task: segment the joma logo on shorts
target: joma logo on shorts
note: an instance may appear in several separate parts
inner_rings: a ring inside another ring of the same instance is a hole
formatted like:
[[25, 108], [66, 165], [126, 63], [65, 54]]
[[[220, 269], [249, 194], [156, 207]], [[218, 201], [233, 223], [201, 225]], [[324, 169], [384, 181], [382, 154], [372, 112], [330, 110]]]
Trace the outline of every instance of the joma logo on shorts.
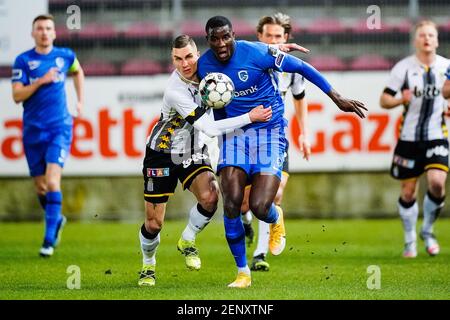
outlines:
[[433, 155], [445, 157], [448, 156], [449, 152], [447, 148], [444, 146], [441, 145], [427, 150], [426, 155], [427, 158], [431, 158]]
[[197, 162], [204, 159], [207, 159], [208, 157], [207, 155], [200, 153], [195, 153], [189, 158], [183, 161], [182, 160], [183, 168], [186, 168], [190, 166], [192, 162], [196, 163]]

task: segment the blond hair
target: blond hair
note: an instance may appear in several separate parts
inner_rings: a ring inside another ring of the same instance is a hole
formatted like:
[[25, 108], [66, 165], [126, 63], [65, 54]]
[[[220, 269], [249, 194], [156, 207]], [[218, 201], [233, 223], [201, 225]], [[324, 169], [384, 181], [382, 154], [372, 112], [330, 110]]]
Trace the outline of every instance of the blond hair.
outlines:
[[431, 26], [436, 29], [436, 33], [438, 33], [438, 29], [437, 24], [430, 20], [422, 20], [418, 22], [417, 22], [414, 28], [414, 32], [416, 33], [418, 29], [424, 26]]

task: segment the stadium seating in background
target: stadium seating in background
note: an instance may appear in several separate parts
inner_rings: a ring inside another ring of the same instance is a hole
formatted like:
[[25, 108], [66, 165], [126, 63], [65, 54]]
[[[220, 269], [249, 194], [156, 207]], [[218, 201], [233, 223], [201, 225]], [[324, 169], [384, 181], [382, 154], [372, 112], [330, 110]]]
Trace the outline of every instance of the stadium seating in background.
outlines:
[[442, 23], [438, 24], [438, 27], [441, 32], [450, 32], [450, 19], [449, 21]]
[[83, 26], [79, 32], [78, 33], [79, 38], [82, 39], [92, 39], [109, 38], [113, 38], [117, 37], [118, 33], [114, 25], [106, 23], [100, 23], [92, 22]]
[[12, 70], [11, 66], [0, 66], [0, 78], [10, 78], [12, 74]]
[[172, 63], [170, 63], [166, 65], [165, 70], [166, 73], [172, 73], [175, 69], [175, 68]]
[[166, 71], [162, 65], [158, 62], [150, 60], [144, 59], [134, 59], [126, 62], [122, 65], [121, 70], [121, 75], [150, 75], [162, 73]]
[[155, 37], [159, 37], [160, 35], [167, 36], [166, 34], [162, 33], [157, 24], [156, 24], [152, 22], [138, 22], [132, 24], [127, 27], [123, 33], [125, 37], [132, 38], [138, 38]]
[[240, 36], [244, 36], [255, 35], [256, 33], [256, 27], [244, 20], [236, 19], [232, 19], [233, 29], [238, 39]]
[[350, 69], [353, 70], [357, 71], [368, 70], [386, 70], [390, 68], [391, 68], [392, 64], [391, 62], [382, 56], [372, 54], [370, 55], [366, 55], [360, 56], [354, 59], [350, 64]]
[[94, 60], [96, 61], [93, 60], [82, 63], [82, 67], [87, 77], [88, 76], [108, 76], [117, 75], [118, 73], [116, 66], [112, 63], [106, 61]]
[[369, 29], [368, 23], [366, 19], [361, 19], [363, 20], [359, 20], [354, 23], [350, 25], [350, 29], [353, 33], [360, 34], [371, 34], [375, 32], [376, 33], [385, 33], [392, 32], [393, 28], [393, 27], [383, 21], [381, 21], [381, 28], [377, 29]]
[[346, 30], [345, 26], [343, 25], [339, 19], [331, 18], [319, 18], [307, 24], [304, 29], [307, 33], [316, 34], [328, 33], [332, 34], [339, 33], [344, 33]]
[[56, 36], [58, 41], [67, 41], [71, 39], [72, 35], [76, 34], [76, 31], [69, 30], [66, 26], [67, 25], [56, 25], [55, 28]]
[[400, 21], [391, 23], [390, 25], [393, 31], [396, 32], [405, 33], [409, 33], [411, 30], [413, 26], [413, 24], [411, 21], [407, 20], [402, 20]]
[[205, 32], [204, 25], [198, 21], [194, 20], [188, 20], [182, 22], [180, 28], [181, 34], [187, 34], [193, 37], [201, 37], [205, 36]]
[[324, 55], [320, 56], [316, 56], [312, 57], [307, 61], [317, 69], [321, 71], [342, 71], [347, 69], [346, 65], [343, 60], [342, 61], [339, 57], [327, 55]]

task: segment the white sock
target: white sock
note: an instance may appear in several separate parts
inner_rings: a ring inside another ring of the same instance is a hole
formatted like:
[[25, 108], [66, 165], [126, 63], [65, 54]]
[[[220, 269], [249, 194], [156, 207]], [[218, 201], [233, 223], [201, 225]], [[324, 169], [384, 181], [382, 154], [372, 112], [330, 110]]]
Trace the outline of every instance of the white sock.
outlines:
[[146, 265], [155, 265], [156, 263], [156, 251], [158, 246], [160, 242], [160, 236], [159, 232], [158, 235], [153, 239], [148, 239], [142, 235], [141, 229], [139, 232], [139, 237], [141, 246], [141, 250], [143, 255], [143, 264]]
[[269, 247], [270, 228], [270, 224], [260, 220], [257, 221], [259, 221], [258, 238], [257, 246], [254, 252], [253, 257], [257, 256], [261, 254], [267, 255], [267, 254]]
[[241, 272], [242, 272], [249, 275], [251, 274], [250, 270], [247, 264], [246, 266], [241, 268], [239, 266], [238, 269], [238, 273]]
[[432, 233], [433, 231], [433, 224], [439, 214], [439, 212], [444, 206], [444, 201], [443, 201], [439, 204], [438, 204], [429, 197], [428, 192], [427, 192], [424, 198], [423, 209], [424, 215], [423, 222], [422, 231], [426, 233]]
[[189, 216], [189, 221], [182, 234], [182, 238], [185, 240], [190, 241], [194, 241], [196, 237], [197, 234], [210, 222], [211, 218], [212, 217], [207, 217], [199, 212], [199, 211], [196, 204], [195, 206], [191, 208]]
[[242, 219], [243, 223], [249, 225], [247, 224], [251, 224], [253, 216], [252, 218], [252, 212], [250, 210], [248, 211], [244, 214], [242, 215]]
[[404, 233], [404, 237], [405, 243], [415, 242], [417, 238], [416, 231], [416, 227], [417, 219], [419, 211], [417, 201], [410, 207], [408, 208], [403, 207], [398, 201], [398, 206], [399, 212], [403, 225]]

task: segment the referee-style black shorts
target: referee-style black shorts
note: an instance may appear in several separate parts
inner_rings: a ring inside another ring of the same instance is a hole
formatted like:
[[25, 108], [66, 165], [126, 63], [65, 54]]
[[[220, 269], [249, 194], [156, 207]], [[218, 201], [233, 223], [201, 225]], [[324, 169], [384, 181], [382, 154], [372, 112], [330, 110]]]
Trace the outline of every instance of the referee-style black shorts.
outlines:
[[188, 189], [196, 176], [205, 171], [209, 171], [214, 172], [211, 166], [208, 150], [206, 145], [200, 150], [191, 154], [180, 154], [173, 155], [168, 153], [158, 152], [152, 149], [147, 144], [146, 153], [143, 164], [144, 190], [144, 198], [147, 202], [156, 203], [164, 203], [168, 201], [169, 196], [173, 195], [179, 180], [182, 185], [183, 189]]
[[395, 149], [390, 172], [393, 178], [401, 180], [409, 179], [418, 177], [427, 170], [432, 169], [439, 169], [448, 172], [449, 150], [449, 142], [445, 139], [436, 139], [438, 140], [422, 141], [407, 141], [399, 140]]

